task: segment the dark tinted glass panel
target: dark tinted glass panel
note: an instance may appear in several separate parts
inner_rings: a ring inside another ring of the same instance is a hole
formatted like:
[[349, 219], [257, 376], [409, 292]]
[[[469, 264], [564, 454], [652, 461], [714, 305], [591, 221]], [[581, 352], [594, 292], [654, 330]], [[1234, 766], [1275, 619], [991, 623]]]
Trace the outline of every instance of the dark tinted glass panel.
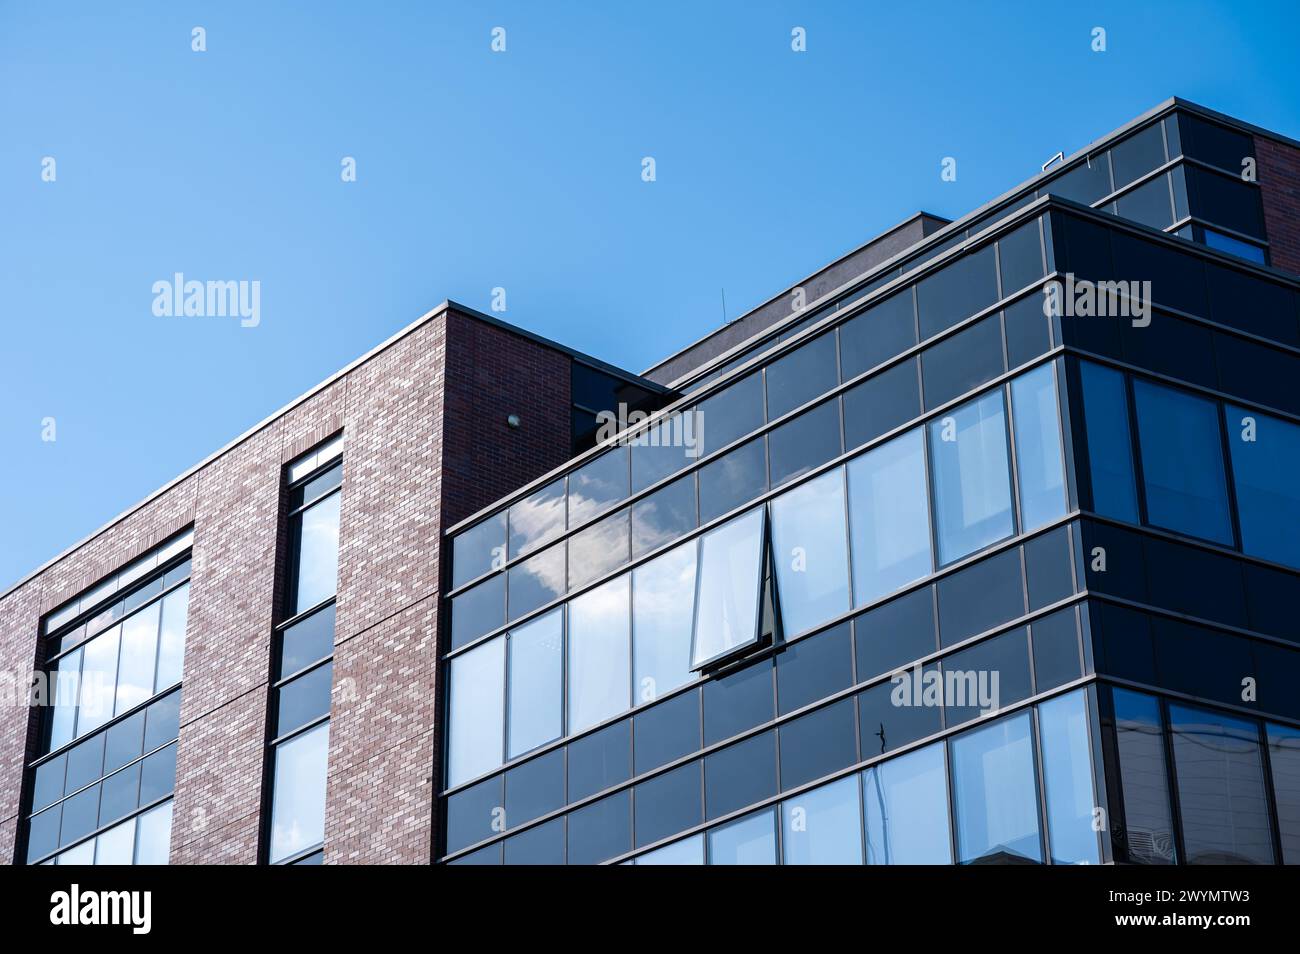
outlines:
[[452, 852], [490, 837], [500, 828], [493, 825], [498, 822], [503, 805], [502, 790], [502, 778], [498, 776], [450, 796], [446, 801], [447, 829], [447, 851]]
[[1281, 861], [1286, 864], [1300, 863], [1300, 729], [1268, 723], [1266, 727], [1269, 750], [1269, 761], [1271, 770], [1282, 852]]
[[1003, 357], [1000, 315], [995, 313], [924, 351], [921, 356], [926, 409], [931, 409], [947, 402], [998, 376], [1005, 370]]
[[94, 830], [97, 824], [99, 795], [99, 786], [95, 785], [67, 799], [62, 805], [63, 818], [59, 839], [59, 847], [65, 847]]
[[779, 711], [782, 715], [803, 707], [848, 687], [852, 682], [852, 651], [850, 625], [846, 622], [826, 631], [793, 643], [778, 656], [776, 661]]
[[766, 370], [768, 420], [775, 419], [803, 405], [834, 387], [837, 382], [835, 334], [827, 333], [806, 343], [769, 365]]
[[568, 744], [568, 757], [569, 801], [576, 801], [630, 778], [632, 769], [631, 726], [630, 721], [623, 721]]
[[1193, 547], [1149, 537], [1143, 541], [1149, 594], [1153, 603], [1160, 607], [1242, 626], [1248, 625], [1240, 561]]
[[753, 499], [767, 489], [764, 439], [760, 437], [728, 453], [721, 458], [705, 466], [699, 473], [700, 516], [701, 522], [707, 522]]
[[606, 452], [570, 474], [568, 480], [568, 526], [574, 527], [609, 510], [627, 497], [629, 492], [629, 467], [627, 446], [618, 446]]
[[146, 713], [146, 724], [144, 740], [144, 751], [149, 751], [168, 741], [176, 739], [179, 733], [179, 710], [181, 696], [180, 692], [174, 692], [150, 705]]
[[146, 712], [142, 711], [110, 728], [107, 732], [104, 771], [110, 772], [142, 754], [143, 735], [145, 726]]
[[1151, 282], [1151, 294], [1156, 302], [1196, 315], [1206, 315], [1207, 305], [1203, 265], [1200, 259], [1189, 256], [1182, 252], [1120, 232], [1112, 234], [1112, 244], [1117, 270], [1121, 275]]
[[682, 469], [699, 456], [702, 416], [697, 414], [695, 409], [688, 409], [682, 413], [673, 415], [661, 423], [641, 432], [631, 442], [632, 492], [637, 492]]
[[694, 529], [696, 525], [696, 480], [694, 475], [689, 475], [667, 485], [633, 504], [631, 510], [632, 556], [636, 558], [661, 546]]
[[140, 804], [145, 805], [171, 793], [175, 787], [176, 767], [176, 745], [173, 744], [147, 757], [141, 762]]
[[1226, 405], [1228, 436], [1243, 547], [1247, 553], [1294, 567], [1300, 566], [1300, 487], [1300, 426], [1234, 406]]
[[771, 461], [771, 482], [773, 487], [809, 471], [835, 457], [841, 453], [839, 402], [834, 398], [776, 428], [768, 436]]
[[564, 806], [565, 802], [565, 754], [562, 747], [505, 772], [505, 817], [508, 827], [516, 827]]
[[1036, 692], [1040, 693], [1078, 678], [1082, 675], [1075, 610], [1071, 607], [1046, 616], [1034, 622], [1031, 627]]
[[768, 731], [711, 754], [705, 760], [707, 815], [709, 819], [717, 818], [776, 794], [776, 735], [774, 731]]
[[1160, 684], [1172, 690], [1219, 702], [1240, 704], [1242, 695], [1242, 674], [1255, 672], [1249, 641], [1214, 630], [1162, 617], [1151, 618]]
[[1162, 230], [1172, 224], [1173, 218], [1170, 189], [1167, 176], [1163, 174], [1120, 196], [1116, 203], [1118, 216]]
[[509, 865], [563, 865], [565, 857], [565, 818], [558, 818], [507, 839], [504, 843], [504, 864]]
[[625, 509], [603, 519], [583, 530], [572, 535], [569, 540], [569, 588], [575, 588], [615, 570], [629, 560], [629, 511]]
[[1043, 187], [1042, 191], [1074, 200], [1086, 205], [1091, 205], [1112, 191], [1111, 186], [1109, 152], [1090, 157], [1077, 167], [1061, 175]]
[[36, 769], [32, 802], [32, 810], [39, 810], [59, 799], [64, 793], [64, 784], [66, 764], [66, 755], [61, 755], [56, 758], [46, 762]]
[[464, 531], [455, 537], [453, 545], [453, 586], [457, 587], [504, 564], [506, 557], [506, 515], [503, 511]]
[[[282, 646], [277, 677], [284, 678], [331, 654], [335, 632], [336, 604], [331, 604], [281, 632]], [[471, 609], [466, 611], [470, 617], [475, 612]], [[457, 602], [455, 606], [460, 607], [461, 603]]]
[[1170, 704], [1169, 715], [1183, 839], [1189, 864], [1271, 864], [1274, 860], [1268, 800], [1266, 794], [1258, 729], [1255, 723], [1196, 708]]
[[1100, 636], [1100, 646], [1097, 653], [1097, 667], [1099, 671], [1140, 682], [1154, 682], [1156, 678], [1154, 652], [1149, 619], [1144, 613], [1105, 603], [1096, 602], [1089, 605], [1095, 645]]
[[1018, 549], [1014, 548], [976, 563], [938, 582], [938, 600], [941, 643], [946, 647], [1022, 615], [1025, 611]]
[[845, 699], [831, 705], [783, 724], [779, 729], [781, 752], [781, 782], [783, 791], [822, 777], [857, 761], [857, 753], [854, 718], [854, 700]]
[[635, 770], [637, 774], [646, 772], [696, 751], [700, 746], [700, 701], [696, 692], [689, 692], [646, 709], [634, 718], [634, 736]]
[[990, 305], [997, 299], [997, 281], [993, 244], [976, 252], [963, 256], [922, 281], [916, 286], [921, 336], [922, 341]]
[[476, 638], [505, 624], [505, 574], [488, 579], [468, 591], [452, 599], [452, 648], [458, 648]]
[[855, 621], [857, 676], [860, 681], [894, 670], [933, 652], [938, 648], [935, 630], [932, 588], [927, 586], [880, 606], [857, 617]]
[[[1101, 280], [1113, 279], [1115, 271], [1112, 258], [1111, 230], [1097, 223], [1069, 215], [1054, 216], [1054, 221], [1059, 227], [1059, 238], [1064, 246], [1065, 260], [1060, 270], [1074, 272], [1076, 279]], [[1095, 326], [1098, 322], [1087, 322], [1086, 326]]]
[[702, 817], [701, 767], [698, 761], [678, 768], [637, 785], [635, 789], [635, 827], [637, 847], [641, 847], [700, 823]]
[[1061, 527], [1025, 542], [1025, 562], [1028, 581], [1029, 606], [1031, 610], [1037, 610], [1072, 595], [1074, 591], [1074, 576], [1071, 563], [1069, 528]]
[[462, 857], [453, 860], [448, 864], [459, 865], [500, 865], [502, 861], [502, 845], [498, 843], [478, 850]]
[[1292, 388], [1292, 380], [1300, 371], [1300, 358], [1229, 334], [1214, 332], [1213, 337], [1220, 390], [1240, 397], [1295, 414], [1300, 414], [1300, 389]]
[[121, 770], [106, 778], [101, 787], [101, 795], [99, 825], [102, 826], [125, 816], [136, 809], [138, 802], [140, 777], [142, 763], [136, 763], [130, 767]]
[[753, 373], [700, 403], [702, 419], [698, 423], [700, 441], [703, 453], [710, 453], [723, 447], [758, 428], [764, 421], [764, 407], [763, 384], [761, 374]]
[[99, 734], [83, 742], [68, 752], [68, 763], [66, 779], [66, 791], [73, 791], [102, 777], [105, 743], [105, 734]]
[[915, 319], [912, 288], [909, 288], [869, 308], [840, 327], [840, 356], [843, 379], [847, 380], [888, 360], [916, 343]]
[[535, 555], [511, 567], [508, 573], [508, 615], [511, 620], [517, 619], [562, 595], [565, 591], [565, 544], [561, 544]]
[[998, 240], [1002, 291], [1004, 297], [1030, 284], [1043, 276], [1042, 250], [1039, 235], [1039, 220], [1034, 220], [1005, 235]]
[[1125, 379], [1121, 372], [1089, 362], [1079, 362], [1083, 392], [1083, 399], [1094, 511], [1104, 515], [1134, 523], [1138, 520], [1136, 491]]
[[1300, 579], [1293, 574], [1258, 565], [1246, 564], [1242, 567], [1248, 599], [1250, 628], [1285, 638], [1300, 644], [1300, 614], [1294, 613], [1294, 607], [1300, 605]]
[[952, 727], [1009, 706], [1032, 695], [1027, 629], [1019, 628], [944, 657], [941, 662], [944, 676], [946, 725]]
[[598, 864], [631, 849], [631, 792], [625, 790], [568, 814], [568, 863], [572, 865]]
[[1161, 125], [1157, 123], [1146, 128], [1110, 149], [1115, 184], [1118, 189], [1165, 163], [1165, 150]]
[[332, 678], [332, 663], [327, 663], [282, 686], [278, 691], [276, 737], [280, 736], [313, 720], [329, 713]]
[[765, 660], [722, 678], [708, 681], [704, 686], [704, 723], [705, 745], [710, 745], [772, 719], [774, 715], [774, 697], [771, 660]]
[[565, 528], [565, 499], [564, 480], [561, 478], [511, 506], [509, 513], [509, 556], [513, 558], [533, 549], [563, 532]]
[[931, 664], [919, 673], [909, 670], [858, 694], [863, 757], [868, 758], [885, 753], [940, 731], [943, 727], [942, 682], [939, 666]]
[[1050, 350], [1050, 323], [1044, 310], [1044, 296], [1039, 292], [1033, 292], [1018, 300], [1003, 311], [1009, 366], [1014, 368]]
[[1225, 266], [1206, 265], [1206, 275], [1210, 305], [1210, 317], [1219, 323], [1293, 344], [1297, 341], [1296, 323], [1292, 311], [1291, 294], [1283, 287]]
[[1188, 166], [1186, 170], [1192, 210], [1198, 217], [1231, 230], [1264, 239], [1263, 217], [1259, 189], [1234, 177], [1230, 178], [1198, 167]]
[[1253, 142], [1248, 135], [1201, 119], [1181, 111], [1177, 116], [1180, 138], [1184, 143], [1185, 154], [1238, 174], [1243, 170], [1243, 159], [1254, 155]]
[[921, 409], [919, 382], [915, 358], [888, 369], [864, 381], [845, 392], [843, 396], [846, 444], [850, 448], [860, 446], [920, 415]]
[[51, 809], [36, 815], [31, 819], [28, 829], [28, 851], [27, 856], [29, 863], [59, 848], [59, 834], [62, 806], [57, 806]]

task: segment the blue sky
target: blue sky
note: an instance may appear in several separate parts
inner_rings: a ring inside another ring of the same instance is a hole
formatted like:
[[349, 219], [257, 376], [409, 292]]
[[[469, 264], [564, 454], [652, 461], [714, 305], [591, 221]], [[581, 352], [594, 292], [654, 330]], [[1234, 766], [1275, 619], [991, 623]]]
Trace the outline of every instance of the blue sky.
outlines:
[[[722, 323], [722, 289], [732, 318], [919, 209], [955, 218], [1030, 176], [1058, 148], [1068, 153], [1174, 94], [1300, 138], [1300, 84], [1294, 58], [1300, 18], [1293, 3], [904, 4], [828, 2], [226, 3], [0, 3], [0, 301], [4, 326], [0, 382], [0, 587], [7, 586], [447, 297], [487, 310], [493, 287], [506, 288], [507, 320], [637, 372]], [[154, 316], [152, 285], [179, 271], [193, 279], [261, 282], [260, 322]], [[958, 159], [957, 182], [939, 179], [942, 157]], [[1090, 50], [1092, 27], [1107, 29], [1107, 52]], [[791, 51], [791, 29], [806, 29], [807, 52]], [[340, 180], [344, 156], [356, 158], [357, 181]], [[192, 27], [206, 29], [206, 52], [191, 50]], [[641, 181], [644, 156], [655, 157], [657, 181]], [[506, 52], [490, 50], [495, 26], [506, 28]], [[42, 181], [43, 158], [54, 157], [55, 181]], [[43, 419], [53, 417], [56, 441], [42, 441]]]

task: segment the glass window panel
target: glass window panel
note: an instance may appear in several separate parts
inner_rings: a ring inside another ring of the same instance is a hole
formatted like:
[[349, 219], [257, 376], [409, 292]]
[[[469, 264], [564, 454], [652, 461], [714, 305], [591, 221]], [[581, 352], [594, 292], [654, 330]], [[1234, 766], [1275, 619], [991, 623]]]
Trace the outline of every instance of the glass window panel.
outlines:
[[812, 470], [840, 454], [841, 446], [839, 401], [832, 399], [775, 428], [768, 436], [772, 486], [777, 486]]
[[1300, 483], [1296, 482], [1300, 469], [1300, 426], [1228, 404], [1226, 408], [1230, 452], [1244, 551], [1250, 554], [1300, 568], [1300, 498]]
[[506, 561], [506, 513], [502, 511], [489, 517], [478, 524], [458, 534], [453, 540], [453, 587], [457, 587], [490, 571], [501, 568]]
[[329, 713], [332, 682], [332, 663], [327, 663], [279, 687], [277, 691], [277, 720], [275, 736], [281, 736], [316, 719]]
[[99, 785], [94, 785], [70, 797], [62, 803], [63, 815], [59, 841], [60, 848], [69, 845], [93, 831], [97, 824], [99, 799]]
[[862, 776], [862, 793], [866, 823], [866, 862], [872, 865], [919, 865], [952, 864], [951, 854], [946, 765], [944, 743], [936, 743], [884, 762], [867, 769]]
[[624, 790], [570, 813], [568, 817], [568, 863], [572, 865], [587, 865], [598, 864], [631, 849], [631, 791]]
[[627, 445], [620, 445], [602, 454], [569, 474], [568, 495], [568, 526], [574, 527], [609, 510], [628, 497], [629, 491], [629, 451]]
[[28, 846], [27, 859], [29, 863], [54, 851], [59, 845], [59, 832], [62, 806], [56, 806], [50, 809], [35, 815], [30, 820], [28, 830]]
[[636, 704], [651, 703], [664, 694], [691, 681], [690, 649], [695, 590], [697, 541], [690, 541], [637, 568], [633, 573], [632, 592], [633, 600], [634, 686]]
[[636, 865], [704, 865], [704, 834], [697, 834], [635, 858]]
[[688, 475], [667, 485], [633, 504], [631, 508], [631, 521], [632, 555], [634, 559], [680, 537], [697, 526], [696, 479], [694, 475]]
[[1022, 531], [1031, 530], [1063, 515], [1066, 509], [1064, 470], [1057, 396], [1053, 365], [1047, 364], [1011, 380], [1011, 392]]
[[1138, 522], [1138, 515], [1127, 397], [1124, 376], [1120, 371], [1088, 362], [1079, 362], [1080, 369], [1094, 511], [1100, 514], [1131, 523]]
[[783, 715], [822, 699], [850, 686], [852, 682], [852, 648], [850, 623], [845, 622], [829, 630], [800, 640], [787, 647], [776, 659], [779, 711]]
[[1024, 543], [1027, 584], [1030, 610], [1037, 610], [1068, 597], [1074, 593], [1074, 572], [1072, 568], [1069, 531], [1067, 527], [1061, 527], [1036, 537]]
[[1140, 380], [1133, 381], [1148, 517], [1153, 525], [1229, 545], [1233, 542], [1227, 499], [1218, 409], [1214, 402], [1181, 391]]
[[929, 663], [922, 671], [910, 670], [897, 673], [891, 678], [858, 694], [863, 757], [868, 758], [883, 754], [940, 731], [943, 727], [942, 678], [938, 665]]
[[329, 724], [325, 723], [278, 746], [275, 752], [274, 784], [271, 825], [270, 862], [275, 863], [322, 842], [324, 835], [326, 772]]
[[513, 558], [528, 552], [562, 533], [565, 528], [565, 498], [564, 479], [560, 478], [526, 498], [514, 504], [509, 511], [509, 557]]
[[66, 778], [66, 791], [72, 792], [102, 777], [105, 742], [105, 738], [102, 733], [80, 743], [69, 751]]
[[660, 423], [644, 430], [631, 439], [631, 490], [636, 493], [681, 470], [699, 456], [702, 416], [698, 414], [698, 408], [688, 408], [680, 413], [671, 415]]
[[843, 379], [848, 380], [884, 362], [916, 344], [916, 331], [912, 288], [909, 288], [870, 307], [864, 312], [846, 322], [839, 328], [841, 360]]
[[1185, 169], [1192, 205], [1197, 216], [1232, 231], [1265, 239], [1264, 223], [1259, 189], [1241, 179], [1242, 167], [1238, 166], [1233, 176], [1225, 176], [1199, 167], [1188, 165]]
[[568, 543], [569, 551], [568, 564], [569, 588], [574, 589], [611, 572], [627, 563], [630, 557], [629, 546], [629, 511], [624, 509], [572, 535]]
[[150, 751], [169, 741], [177, 739], [179, 734], [179, 713], [181, 696], [180, 692], [173, 692], [152, 703], [146, 711], [146, 723], [143, 747], [143, 751]]
[[296, 519], [296, 565], [293, 570], [295, 580], [289, 615], [295, 615], [334, 595], [336, 591], [338, 562], [340, 494], [334, 494], [302, 512]]
[[783, 841], [784, 864], [791, 865], [858, 865], [863, 864], [860, 798], [858, 776], [853, 775], [814, 789], [782, 803]]
[[508, 572], [508, 616], [510, 620], [515, 620], [552, 601], [566, 592], [566, 543], [561, 543], [512, 566]]
[[705, 760], [707, 817], [711, 819], [723, 816], [777, 794], [777, 776], [776, 733], [769, 730], [712, 753]]
[[857, 761], [854, 703], [852, 699], [845, 699], [783, 724], [779, 729], [781, 758], [780, 768], [782, 789], [787, 790], [820, 778]]
[[630, 575], [622, 575], [569, 602], [568, 732], [579, 732], [629, 709], [630, 675]]
[[129, 865], [133, 863], [136, 820], [131, 819], [99, 835], [95, 840], [95, 865]]
[[776, 832], [775, 809], [769, 808], [708, 831], [709, 864], [714, 865], [776, 865]]
[[1269, 757], [1284, 864], [1300, 864], [1300, 729], [1271, 723], [1266, 725], [1269, 750]]
[[762, 494], [767, 488], [767, 469], [764, 437], [759, 437], [704, 466], [699, 472], [699, 505], [701, 522], [707, 522], [730, 511]]
[[760, 373], [755, 372], [706, 399], [699, 405], [701, 417], [697, 422], [702, 453], [711, 453], [760, 427], [764, 421], [763, 381]]
[[452, 599], [452, 649], [458, 648], [478, 637], [499, 627], [505, 623], [505, 599], [506, 575], [502, 574], [490, 578]]
[[77, 714], [77, 704], [80, 694], [80, 669], [83, 650], [79, 648], [61, 658], [52, 672], [49, 689], [53, 705], [49, 716], [50, 738], [48, 749], [54, 750], [70, 742], [73, 738]]
[[827, 333], [807, 342], [773, 362], [766, 370], [768, 419], [773, 420], [803, 405], [834, 387], [838, 381], [836, 363], [836, 343], [834, 334]]
[[504, 668], [505, 638], [496, 638], [452, 660], [450, 666], [450, 713], [448, 786], [454, 786], [497, 767], [502, 761], [504, 710]]
[[147, 804], [173, 792], [175, 786], [177, 745], [173, 744], [146, 757], [141, 763], [140, 796], [140, 804]]
[[565, 753], [563, 748], [558, 748], [507, 771], [505, 775], [505, 797], [506, 823], [511, 828], [517, 827], [562, 807], [565, 803]]
[[844, 476], [843, 468], [837, 468], [774, 499], [771, 504], [773, 547], [781, 613], [787, 639], [814, 628], [850, 609], [847, 539], [845, 523]]
[[124, 613], [131, 613], [155, 597], [162, 594], [163, 588], [163, 577], [156, 577], [155, 579], [132, 592], [123, 601]]
[[557, 609], [511, 632], [508, 638], [510, 683], [509, 693], [508, 758], [514, 758], [562, 735], [563, 632], [562, 609]]
[[632, 741], [630, 720], [624, 720], [568, 744], [568, 796], [571, 803], [630, 779], [632, 770]]
[[930, 525], [921, 430], [917, 429], [900, 436], [850, 461], [848, 467], [848, 480], [853, 553], [853, 581], [855, 605], [861, 605], [879, 598], [929, 573], [931, 569]]
[[1117, 215], [1162, 230], [1172, 224], [1173, 218], [1170, 189], [1167, 175], [1161, 175], [1120, 196], [1116, 203]]
[[[183, 674], [183, 661], [188, 612], [189, 583], [170, 593], [163, 601], [159, 638], [157, 667], [154, 688], [156, 693], [180, 682]], [[329, 613], [332, 620], [333, 612], [332, 606]]]
[[168, 801], [137, 817], [137, 839], [135, 861], [135, 865], [164, 865], [168, 863], [170, 843], [173, 803]]
[[502, 843], [496, 843], [450, 861], [449, 864], [458, 865], [502, 865]]
[[702, 816], [701, 764], [697, 761], [662, 774], [636, 786], [634, 799], [636, 846], [641, 847], [655, 842], [700, 823]]
[[[332, 654], [335, 629], [336, 603], [326, 607], [286, 629], [282, 632], [278, 676], [282, 678], [291, 675]], [[164, 614], [164, 628], [166, 625], [166, 614]]]
[[763, 564], [764, 508], [758, 507], [705, 534], [702, 538], [697, 600], [692, 643], [692, 667], [697, 668], [756, 642], [758, 638], [758, 600]]
[[1160, 125], [1156, 123], [1142, 130], [1110, 149], [1114, 172], [1115, 188], [1120, 188], [1163, 164], [1165, 160], [1165, 148]]
[[1003, 314], [1009, 368], [1015, 368], [1048, 351], [1051, 346], [1051, 323], [1044, 311], [1044, 296], [1038, 291], [1028, 294], [1005, 308]]
[[1051, 181], [1043, 188], [1044, 192], [1072, 199], [1086, 205], [1091, 205], [1112, 191], [1111, 186], [1109, 153], [1103, 153], [1098, 156], [1090, 156], [1081, 164]]
[[1053, 864], [1097, 864], [1100, 860], [1097, 834], [1093, 827], [1096, 804], [1093, 782], [1093, 764], [1090, 750], [1086, 694], [1082, 689], [1043, 703], [1038, 707], [1049, 839], [1051, 844], [1051, 859]]
[[56, 801], [64, 795], [64, 784], [66, 765], [66, 755], [61, 755], [42, 764], [35, 770], [34, 777], [32, 806], [33, 810], [39, 810]]
[[909, 359], [867, 379], [845, 392], [843, 396], [846, 447], [851, 449], [866, 443], [920, 415], [921, 411], [920, 391], [916, 359]]
[[997, 390], [957, 408], [929, 425], [930, 447], [935, 513], [938, 535], [940, 563], [947, 564], [1012, 534], [1014, 530], [1011, 502], [1005, 415], [1001, 390]]
[[937, 588], [941, 645], [945, 647], [951, 646], [967, 638], [989, 630], [1024, 614], [1024, 592], [1021, 580], [1020, 555], [1015, 547], [975, 563], [939, 581]]
[[558, 818], [507, 839], [504, 843], [504, 865], [564, 865], [565, 845], [565, 818]]
[[698, 692], [688, 692], [646, 709], [634, 718], [634, 736], [635, 770], [637, 774], [647, 772], [683, 757], [699, 749], [701, 736], [701, 706]]
[[857, 679], [861, 681], [895, 670], [938, 649], [932, 588], [927, 586], [916, 590], [864, 613], [855, 619]]
[[1140, 864], [1172, 864], [1175, 860], [1175, 848], [1161, 716], [1158, 701], [1153, 697], [1125, 690], [1113, 689], [1116, 736], [1124, 812], [1124, 829], [1116, 834], [1127, 846], [1127, 861]]
[[127, 618], [122, 624], [120, 654], [116, 690], [115, 714], [120, 714], [142, 703], [153, 695], [158, 643], [158, 633], [161, 605], [160, 600]]
[[[491, 837], [500, 830], [500, 818], [503, 800], [502, 776], [498, 775], [457, 792], [446, 800], [447, 851], [456, 851]], [[507, 812], [505, 822], [510, 825], [510, 817]]]
[[[1210, 248], [1236, 256], [1260, 265], [1265, 265], [1265, 253], [1261, 247], [1203, 226], [1200, 230], [1205, 245]], [[1287, 338], [1294, 337], [1288, 334]]]
[[709, 746], [774, 718], [773, 663], [769, 659], [745, 667], [723, 677], [704, 682], [703, 693], [705, 744]]
[[1043, 277], [1042, 251], [1039, 233], [1039, 220], [1035, 219], [1002, 236], [998, 241], [1002, 296], [1005, 297]]
[[113, 714], [116, 675], [120, 637], [120, 625], [116, 625], [85, 645], [81, 679], [81, 692], [79, 718], [77, 724], [77, 735], [82, 736], [104, 724]]
[[1003, 373], [1005, 369], [1000, 313], [994, 313], [925, 350], [921, 355], [925, 404], [927, 409], [933, 409], [970, 391]]
[[55, 860], [57, 864], [62, 865], [91, 866], [94, 862], [94, 853], [95, 843], [93, 839], [61, 853]]
[[1197, 708], [1170, 704], [1169, 715], [1180, 818], [1188, 864], [1273, 864], [1274, 858], [1268, 799], [1265, 787], [1258, 729], [1256, 723]]
[[1032, 693], [1027, 629], [1020, 627], [944, 657], [941, 663], [944, 676], [946, 726], [952, 727], [991, 713], [1029, 697]]
[[142, 763], [138, 762], [127, 768], [123, 769], [107, 777], [102, 783], [99, 813], [99, 825], [102, 826], [121, 818], [135, 810], [139, 803], [141, 772]]
[[1082, 675], [1077, 627], [1074, 608], [1070, 607], [1037, 620], [1031, 626], [1036, 691], [1040, 693], [1078, 678]]
[[916, 287], [921, 339], [924, 340], [994, 303], [997, 299], [997, 278], [994, 255], [994, 247], [991, 243], [974, 253], [963, 255], [920, 281]]
[[1006, 863], [1041, 862], [1038, 801], [1029, 713], [1020, 713], [956, 737], [950, 742], [959, 863]]

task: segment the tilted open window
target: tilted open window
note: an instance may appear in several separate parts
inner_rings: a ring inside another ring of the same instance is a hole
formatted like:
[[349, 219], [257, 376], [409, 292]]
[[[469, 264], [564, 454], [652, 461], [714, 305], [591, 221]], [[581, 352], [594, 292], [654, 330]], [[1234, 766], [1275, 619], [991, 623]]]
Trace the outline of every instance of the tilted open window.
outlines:
[[701, 539], [696, 589], [691, 658], [691, 669], [695, 671], [713, 667], [763, 642], [764, 634], [762, 607], [767, 546], [766, 506], [759, 506], [708, 532]]

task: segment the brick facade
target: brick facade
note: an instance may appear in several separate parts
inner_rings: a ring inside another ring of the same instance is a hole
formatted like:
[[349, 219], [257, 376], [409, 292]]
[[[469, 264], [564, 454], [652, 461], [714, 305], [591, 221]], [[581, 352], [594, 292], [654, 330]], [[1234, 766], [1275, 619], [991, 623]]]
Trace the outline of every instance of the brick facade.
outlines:
[[1257, 134], [1254, 138], [1259, 183], [1261, 187], [1266, 231], [1269, 242], [1272, 266], [1296, 274], [1300, 274], [1300, 149]]
[[[0, 598], [0, 665], [15, 673], [37, 665], [39, 617], [192, 522], [195, 530], [172, 839], [172, 863], [257, 863], [262, 836], [272, 635], [285, 570], [283, 464], [340, 430], [346, 433], [340, 533], [338, 603], [326, 805], [326, 863], [427, 863], [432, 856], [436, 819], [439, 676], [437, 644], [442, 566], [439, 550], [443, 529], [567, 460], [570, 452], [569, 354], [449, 305], [440, 308], [378, 351], [294, 405]], [[0, 714], [0, 858], [18, 860], [22, 771], [35, 752], [38, 722], [26, 706], [6, 706]], [[522, 418], [518, 430], [505, 425], [510, 412]]]

